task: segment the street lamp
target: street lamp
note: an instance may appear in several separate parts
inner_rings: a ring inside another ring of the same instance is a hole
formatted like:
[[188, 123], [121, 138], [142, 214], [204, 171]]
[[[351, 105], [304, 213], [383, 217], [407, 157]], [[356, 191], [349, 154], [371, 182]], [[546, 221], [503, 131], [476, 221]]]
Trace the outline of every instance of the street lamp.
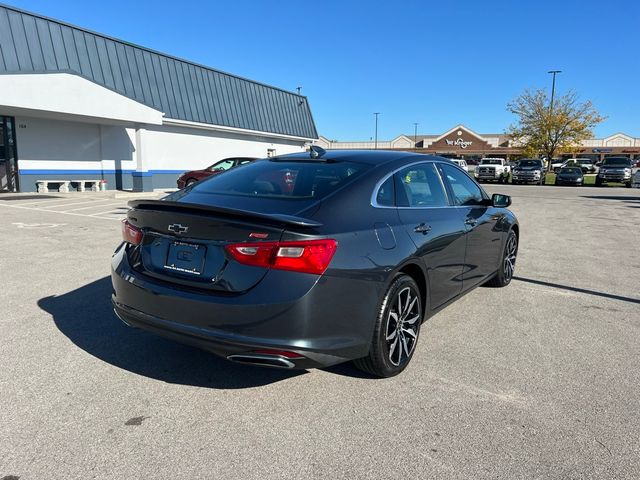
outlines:
[[381, 112], [374, 112], [375, 120], [375, 138], [374, 149], [377, 149], [378, 129], [378, 117], [380, 113]]
[[415, 123], [415, 122], [413, 123], [414, 127], [414, 149], [416, 149], [417, 137], [417, 125], [418, 127], [419, 123]]
[[556, 76], [557, 74], [563, 72], [559, 70], [551, 70], [553, 71], [548, 71], [549, 74], [552, 74], [552, 88], [550, 104], [550, 116], [553, 112], [553, 105], [555, 93], [555, 88]]

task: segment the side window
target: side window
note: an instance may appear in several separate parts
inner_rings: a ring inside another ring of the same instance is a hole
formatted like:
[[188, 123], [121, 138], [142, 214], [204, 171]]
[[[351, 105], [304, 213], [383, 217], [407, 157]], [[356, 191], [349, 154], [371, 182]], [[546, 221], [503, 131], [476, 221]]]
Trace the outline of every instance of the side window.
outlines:
[[468, 175], [456, 168], [443, 163], [440, 166], [451, 188], [457, 205], [476, 205], [482, 203], [484, 199], [484, 197], [480, 188]]
[[223, 170], [227, 170], [233, 167], [235, 163], [235, 159], [227, 159], [222, 161], [218, 162], [210, 167], [211, 172], [212, 171]]
[[376, 197], [376, 203], [381, 206], [395, 206], [395, 197], [394, 180], [392, 175], [382, 184], [378, 190]]
[[423, 163], [408, 167], [400, 171], [395, 174], [396, 201], [398, 206], [422, 208], [447, 206], [448, 203], [445, 191], [439, 176], [432, 163]]

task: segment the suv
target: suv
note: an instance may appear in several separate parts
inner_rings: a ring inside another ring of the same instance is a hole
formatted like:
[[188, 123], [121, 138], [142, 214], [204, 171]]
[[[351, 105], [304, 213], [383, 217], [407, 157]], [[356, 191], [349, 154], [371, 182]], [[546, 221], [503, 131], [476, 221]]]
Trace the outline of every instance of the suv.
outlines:
[[474, 174], [476, 180], [480, 183], [484, 181], [496, 181], [500, 183], [507, 183], [511, 169], [507, 164], [506, 160], [501, 158], [483, 158], [475, 169]]
[[536, 183], [542, 186], [545, 182], [545, 169], [543, 160], [537, 159], [523, 159], [518, 162], [518, 166], [514, 170], [512, 176], [512, 184], [529, 183]]
[[632, 163], [630, 159], [625, 157], [609, 157], [604, 159], [599, 169], [595, 182], [596, 186], [602, 186], [603, 183], [612, 182], [617, 182], [624, 183], [627, 187], [631, 187], [632, 181]]

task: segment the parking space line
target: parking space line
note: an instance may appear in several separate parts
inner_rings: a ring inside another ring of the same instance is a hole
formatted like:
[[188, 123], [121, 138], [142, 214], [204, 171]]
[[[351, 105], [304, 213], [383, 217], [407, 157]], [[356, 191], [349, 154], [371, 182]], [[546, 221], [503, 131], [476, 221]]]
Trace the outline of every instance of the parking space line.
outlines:
[[[90, 205], [92, 206], [79, 207], [81, 208], [76, 208], [69, 210], [65, 210], [60, 213], [64, 213], [71, 212], [81, 210], [90, 209], [95, 207], [95, 205]], [[122, 205], [122, 202], [116, 202], [118, 203], [104, 204], [99, 205], [99, 207], [105, 207], [111, 205]]]
[[60, 202], [62, 202], [73, 201], [77, 199], [66, 197], [56, 197], [56, 199], [47, 199], [43, 198], [43, 199], [37, 201], [33, 201], [18, 203], [17, 205], [25, 206], [30, 205], [35, 205], [43, 203]]
[[42, 209], [40, 208], [26, 207], [15, 205], [8, 205], [0, 203], [0, 206], [5, 206], [3, 207], [11, 208], [27, 210], [41, 212], [54, 213], [68, 215], [83, 217], [88, 218], [96, 218], [103, 219], [120, 221], [120, 218], [108, 217], [97, 217], [93, 215], [89, 215], [80, 213], [68, 212], [64, 212], [53, 210]]
[[[104, 199], [102, 200], [93, 200], [81, 202], [77, 202], [61, 204], [58, 204], [50, 206], [50, 208], [62, 207], [66, 207], [70, 206], [79, 205], [94, 204], [107, 202], [111, 202], [114, 200], [112, 199]], [[50, 209], [46, 206], [40, 207], [44, 209]]]
[[119, 212], [114, 211], [117, 209], [110, 209], [112, 210], [102, 212], [98, 212], [93, 214], [90, 214], [90, 216], [96, 216], [108, 214], [110, 213], [115, 214], [120, 214], [127, 215], [125, 214], [129, 211]]

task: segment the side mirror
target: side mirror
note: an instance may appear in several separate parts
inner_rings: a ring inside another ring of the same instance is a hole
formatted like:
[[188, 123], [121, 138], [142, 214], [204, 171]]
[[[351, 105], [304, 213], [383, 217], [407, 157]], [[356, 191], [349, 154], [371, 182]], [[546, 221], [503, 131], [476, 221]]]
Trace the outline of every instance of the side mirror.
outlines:
[[511, 201], [511, 197], [507, 195], [501, 194], [493, 194], [491, 199], [491, 203], [493, 207], [500, 208], [506, 208], [510, 206], [512, 202]]

